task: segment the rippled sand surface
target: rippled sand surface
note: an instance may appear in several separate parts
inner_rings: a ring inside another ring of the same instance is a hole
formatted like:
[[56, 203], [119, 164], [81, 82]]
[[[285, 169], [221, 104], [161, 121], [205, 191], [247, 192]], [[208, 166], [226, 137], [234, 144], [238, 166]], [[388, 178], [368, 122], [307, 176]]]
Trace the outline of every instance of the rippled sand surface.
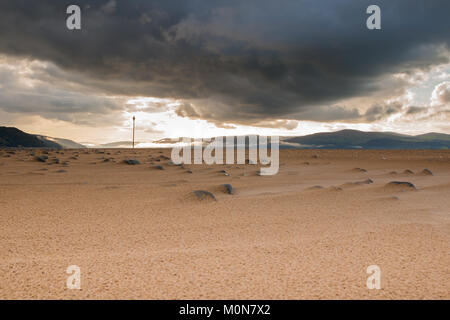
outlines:
[[[174, 166], [169, 163], [170, 150], [145, 149], [135, 150], [50, 150], [47, 162], [38, 162], [35, 157], [43, 154], [43, 150], [0, 150], [0, 299], [336, 299], [450, 299], [450, 151], [280, 150], [280, 172], [274, 176], [258, 176], [259, 165], [196, 165]], [[368, 290], [366, 268], [375, 264], [381, 269], [381, 290]], [[71, 265], [79, 266], [81, 273], [81, 290], [68, 290], [66, 268]], [[218, 201], [207, 198], [200, 200], [194, 195], [193, 190], [210, 191]], [[123, 164], [124, 159], [138, 159], [139, 165]], [[234, 195], [229, 194], [222, 184], [232, 184]], [[394, 181], [412, 183], [413, 187], [406, 184], [388, 184]], [[422, 171], [428, 168], [433, 175]]]

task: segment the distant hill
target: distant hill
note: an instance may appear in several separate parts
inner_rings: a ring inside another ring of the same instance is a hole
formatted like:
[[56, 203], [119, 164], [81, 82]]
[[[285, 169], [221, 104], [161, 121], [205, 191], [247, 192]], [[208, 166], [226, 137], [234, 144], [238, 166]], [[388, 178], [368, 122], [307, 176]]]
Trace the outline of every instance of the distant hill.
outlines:
[[[280, 148], [311, 149], [450, 149], [450, 135], [439, 133], [430, 133], [421, 135], [413, 136], [389, 132], [366, 132], [355, 130], [342, 130], [336, 132], [318, 133], [304, 136], [290, 137], [280, 137]], [[156, 143], [173, 144], [178, 142], [178, 139], [170, 139], [166, 138], [153, 142]], [[246, 147], [248, 147], [249, 141], [248, 136], [245, 136]], [[234, 136], [235, 144], [237, 140]], [[271, 143], [269, 138], [268, 143]]]
[[450, 135], [437, 133], [431, 133], [422, 135], [412, 136], [388, 132], [365, 132], [354, 130], [344, 130], [340, 131], [327, 133], [319, 133], [298, 137], [287, 138], [283, 141], [293, 146], [299, 148], [324, 149], [450, 149]]
[[50, 148], [54, 149], [73, 148], [84, 148], [86, 147], [73, 141], [67, 139], [53, 138], [40, 135], [29, 134], [22, 131], [16, 128], [12, 127], [0, 127], [0, 147], [15, 147], [38, 148]]
[[76, 149], [85, 148], [87, 147], [83, 145], [75, 142], [71, 140], [66, 139], [47, 137], [48, 136], [35, 135], [40, 139], [46, 141], [46, 143], [50, 143], [49, 142], [55, 143], [59, 145], [63, 148], [68, 149]]
[[426, 133], [428, 134], [418, 135], [414, 137], [419, 138], [423, 140], [424, 141], [435, 140], [439, 140], [450, 141], [450, 135], [446, 134], [438, 133]]
[[[450, 135], [439, 133], [430, 133], [413, 136], [389, 132], [365, 132], [354, 130], [342, 130], [336, 132], [318, 133], [304, 136], [292, 137], [280, 137], [280, 148], [315, 149], [450, 149]], [[26, 133], [16, 128], [10, 127], [0, 127], [0, 147], [21, 147], [61, 149], [68, 148], [86, 148], [85, 146], [70, 140], [31, 134]], [[103, 148], [124, 148], [131, 147], [131, 141], [121, 141], [97, 146]], [[178, 142], [178, 139], [162, 139], [152, 142], [156, 144], [174, 144]], [[249, 136], [245, 136], [245, 142], [247, 147], [249, 142]], [[234, 136], [235, 144], [238, 139]]]

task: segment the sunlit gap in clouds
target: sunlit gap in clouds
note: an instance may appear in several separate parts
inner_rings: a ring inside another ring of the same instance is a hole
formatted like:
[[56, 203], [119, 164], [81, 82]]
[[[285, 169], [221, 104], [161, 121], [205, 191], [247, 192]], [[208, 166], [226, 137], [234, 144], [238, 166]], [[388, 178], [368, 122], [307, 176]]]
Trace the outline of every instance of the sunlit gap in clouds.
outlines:
[[283, 130], [279, 130], [271, 128], [237, 125], [233, 124], [226, 128], [217, 127], [214, 123], [200, 119], [192, 119], [180, 116], [176, 112], [176, 108], [180, 106], [183, 102], [178, 100], [154, 98], [155, 97], [140, 97], [127, 100], [127, 107], [122, 116], [126, 119], [123, 126], [131, 130], [132, 126], [132, 116], [136, 116], [137, 121], [136, 124], [138, 147], [160, 147], [166, 145], [163, 143], [153, 143], [149, 141], [165, 138], [176, 139], [180, 137], [199, 138], [206, 138], [218, 136], [243, 135], [253, 134], [266, 135], [275, 135], [286, 134]]

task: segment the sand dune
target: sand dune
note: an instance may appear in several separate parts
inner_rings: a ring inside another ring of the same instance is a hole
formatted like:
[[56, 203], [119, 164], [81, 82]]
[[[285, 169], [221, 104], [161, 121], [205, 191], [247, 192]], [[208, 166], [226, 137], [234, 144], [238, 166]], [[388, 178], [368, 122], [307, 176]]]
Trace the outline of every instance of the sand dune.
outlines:
[[[450, 247], [450, 152], [421, 150], [402, 151], [336, 150], [280, 150], [280, 172], [274, 176], [258, 176], [260, 165], [175, 165], [170, 162], [170, 150], [158, 149], [104, 149], [100, 150], [9, 150], [0, 152], [0, 299], [30, 298], [35, 299], [137, 298], [150, 299], [391, 299], [450, 299]], [[367, 266], [376, 264], [382, 270], [382, 290], [370, 290], [366, 288]], [[66, 285], [66, 269], [70, 264], [81, 267], [81, 290], [67, 290]]]

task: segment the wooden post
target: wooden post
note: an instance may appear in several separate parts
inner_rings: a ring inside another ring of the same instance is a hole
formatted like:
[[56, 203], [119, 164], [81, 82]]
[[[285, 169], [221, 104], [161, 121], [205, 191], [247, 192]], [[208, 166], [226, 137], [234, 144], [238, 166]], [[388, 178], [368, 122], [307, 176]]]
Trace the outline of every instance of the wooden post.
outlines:
[[133, 136], [132, 147], [134, 150], [135, 142], [135, 116], [133, 116]]

